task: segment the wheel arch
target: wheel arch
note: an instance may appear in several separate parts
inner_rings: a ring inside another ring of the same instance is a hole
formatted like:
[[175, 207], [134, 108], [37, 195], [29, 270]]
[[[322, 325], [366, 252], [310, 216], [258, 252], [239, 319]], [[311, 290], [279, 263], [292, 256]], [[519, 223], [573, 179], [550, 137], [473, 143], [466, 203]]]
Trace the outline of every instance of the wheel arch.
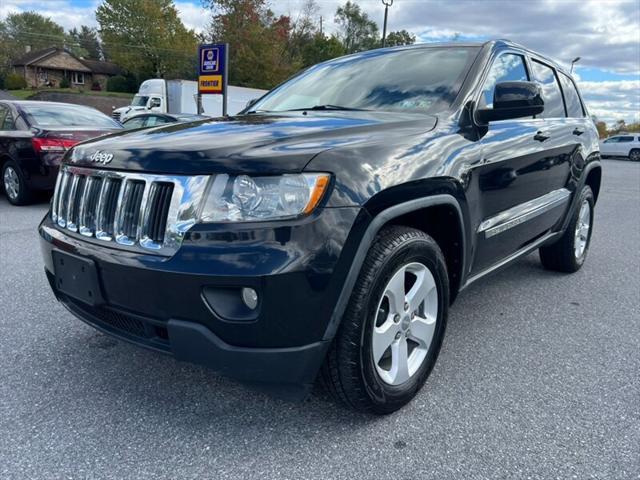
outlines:
[[585, 184], [590, 186], [594, 196], [594, 203], [597, 202], [600, 191], [601, 184], [602, 178], [602, 168], [598, 161], [597, 163], [591, 163], [592, 167], [588, 169], [586, 173], [585, 180]]
[[[454, 300], [462, 284], [466, 262], [466, 231], [463, 213], [459, 202], [452, 194], [438, 194], [430, 196], [411, 200], [391, 206], [377, 213], [371, 221], [362, 237], [348, 273], [341, 292], [324, 335], [323, 340], [332, 340], [336, 333], [367, 254], [379, 231], [390, 225], [402, 225], [418, 229], [433, 237], [440, 247], [445, 257], [450, 277], [450, 303]], [[441, 224], [436, 221], [444, 221], [447, 228], [443, 229]]]

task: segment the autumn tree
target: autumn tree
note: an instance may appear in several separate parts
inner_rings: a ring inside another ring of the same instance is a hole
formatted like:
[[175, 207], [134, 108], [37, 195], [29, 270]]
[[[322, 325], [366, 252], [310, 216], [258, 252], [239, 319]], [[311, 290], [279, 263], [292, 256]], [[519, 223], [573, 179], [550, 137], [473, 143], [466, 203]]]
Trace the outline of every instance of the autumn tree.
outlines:
[[268, 8], [265, 0], [205, 0], [204, 4], [214, 12], [208, 31], [209, 40], [218, 43], [230, 43], [229, 82], [235, 85], [259, 88], [271, 88], [291, 75], [302, 66], [297, 57], [291, 55], [288, 51], [290, 36], [292, 29], [291, 19], [287, 16], [278, 17]]
[[153, 76], [161, 78], [194, 78], [197, 58], [197, 40], [194, 31], [186, 28], [178, 16], [178, 12], [172, 0], [106, 0], [96, 9], [96, 16], [99, 26], [99, 33], [110, 59], [141, 79]]
[[85, 58], [96, 60], [100, 60], [104, 59], [100, 42], [96, 29], [83, 25], [79, 29], [75, 28], [71, 29], [68, 33], [70, 44], [82, 50]]

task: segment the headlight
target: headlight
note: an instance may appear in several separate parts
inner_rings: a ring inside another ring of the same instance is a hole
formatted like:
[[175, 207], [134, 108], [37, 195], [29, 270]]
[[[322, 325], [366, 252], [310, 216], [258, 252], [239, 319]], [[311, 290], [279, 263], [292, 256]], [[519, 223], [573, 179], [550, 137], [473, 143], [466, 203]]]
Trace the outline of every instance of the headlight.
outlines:
[[246, 175], [232, 176], [224, 174], [214, 176], [211, 180], [200, 217], [200, 222], [243, 222], [260, 221], [291, 218], [301, 215], [311, 213], [318, 205], [329, 184], [330, 175], [325, 173], [307, 173], [303, 174], [290, 174], [279, 176], [251, 177]]

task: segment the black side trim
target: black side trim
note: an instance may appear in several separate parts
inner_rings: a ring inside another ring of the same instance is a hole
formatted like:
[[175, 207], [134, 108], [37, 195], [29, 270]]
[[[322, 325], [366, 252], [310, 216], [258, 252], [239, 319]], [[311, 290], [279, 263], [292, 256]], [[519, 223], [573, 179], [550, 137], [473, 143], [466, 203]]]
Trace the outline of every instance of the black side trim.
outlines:
[[461, 285], [464, 284], [466, 273], [466, 230], [461, 209], [459, 203], [452, 195], [442, 194], [416, 199], [393, 206], [379, 213], [371, 222], [361, 240], [339, 297], [322, 340], [329, 341], [334, 338], [349, 300], [367, 253], [380, 229], [391, 220], [413, 211], [429, 207], [443, 205], [453, 206], [457, 213], [462, 233], [462, 250], [463, 254], [462, 263], [463, 267]]

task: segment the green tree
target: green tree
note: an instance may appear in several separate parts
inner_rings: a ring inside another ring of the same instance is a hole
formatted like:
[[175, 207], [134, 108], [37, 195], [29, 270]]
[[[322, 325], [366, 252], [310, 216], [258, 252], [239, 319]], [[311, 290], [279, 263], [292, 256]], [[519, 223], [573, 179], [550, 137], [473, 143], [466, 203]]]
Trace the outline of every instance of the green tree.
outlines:
[[342, 42], [335, 36], [327, 37], [324, 35], [319, 33], [315, 36], [314, 36], [311, 42], [305, 45], [302, 54], [302, 62], [304, 67], [310, 66], [320, 62], [324, 61], [344, 55], [345, 51]]
[[68, 33], [70, 46], [82, 49], [85, 53], [84, 58], [96, 60], [100, 60], [104, 59], [100, 43], [96, 29], [83, 25], [79, 29], [75, 28], [71, 29]]
[[164, 78], [176, 77], [191, 78], [195, 77], [195, 63], [197, 59], [197, 41], [195, 33], [185, 27], [178, 16], [178, 12], [172, 0], [105, 0], [96, 10], [96, 18], [98, 22], [100, 36], [111, 60], [133, 73], [140, 79], [147, 78], [152, 76]]
[[348, 1], [342, 6], [337, 8], [334, 21], [338, 24], [339, 32], [339, 37], [343, 44], [346, 53], [351, 53], [370, 49], [378, 47], [380, 43], [377, 24], [369, 18], [368, 14], [362, 10], [358, 4]]
[[405, 30], [397, 31], [390, 32], [387, 36], [385, 41], [385, 45], [389, 47], [407, 45], [411, 45], [415, 43], [416, 37], [412, 34]]
[[596, 127], [599, 135], [599, 138], [605, 138], [608, 136], [608, 132], [607, 127], [605, 122], [601, 121], [597, 121], [596, 123]]
[[208, 30], [208, 40], [218, 43], [230, 43], [229, 62], [229, 82], [234, 85], [258, 88], [270, 88], [281, 82], [299, 69], [301, 65], [298, 56], [292, 54], [288, 50], [292, 27], [290, 18], [285, 16], [276, 17], [267, 5], [265, 0], [207, 0], [203, 2], [214, 14]]

